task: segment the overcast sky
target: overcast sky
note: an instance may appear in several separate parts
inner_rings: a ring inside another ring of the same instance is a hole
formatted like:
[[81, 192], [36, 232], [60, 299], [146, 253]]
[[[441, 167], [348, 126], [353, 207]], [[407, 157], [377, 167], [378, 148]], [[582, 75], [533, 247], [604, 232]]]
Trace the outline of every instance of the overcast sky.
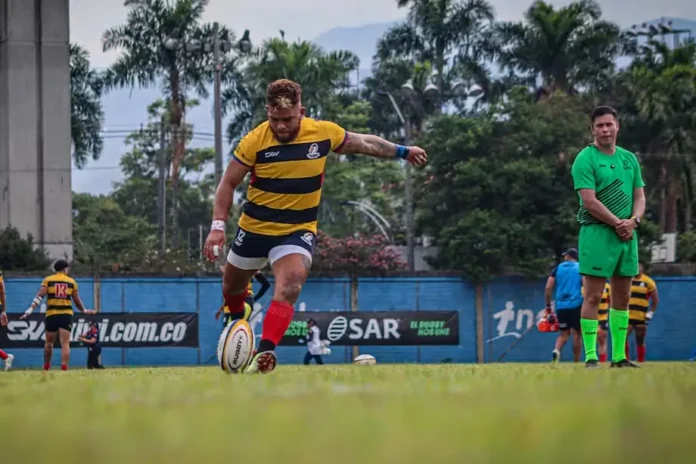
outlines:
[[[267, 37], [278, 35], [278, 30], [283, 29], [289, 41], [298, 38], [311, 39], [328, 30], [337, 27], [349, 27], [400, 19], [405, 16], [405, 9], [398, 9], [394, 0], [211, 0], [203, 20], [218, 21], [230, 27], [240, 36], [245, 28], [251, 31], [252, 41], [257, 42]], [[101, 35], [107, 28], [124, 22], [127, 13], [122, 0], [70, 0], [71, 12], [71, 40], [87, 48], [91, 52], [93, 65], [99, 67], [108, 66], [116, 54], [104, 54], [101, 50]], [[600, 0], [605, 16], [609, 19], [627, 27], [639, 21], [662, 16], [682, 17], [696, 20], [696, 0]], [[490, 0], [495, 7], [498, 18], [506, 20], [518, 20], [531, 3], [531, 0]], [[551, 0], [553, 5], [564, 5], [571, 2], [566, 0]]]

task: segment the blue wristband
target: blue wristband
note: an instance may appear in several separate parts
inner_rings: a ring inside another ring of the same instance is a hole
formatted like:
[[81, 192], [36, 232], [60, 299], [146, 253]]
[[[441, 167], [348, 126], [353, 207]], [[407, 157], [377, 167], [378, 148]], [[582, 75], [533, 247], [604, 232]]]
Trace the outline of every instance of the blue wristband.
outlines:
[[402, 159], [406, 159], [409, 153], [409, 148], [401, 145], [396, 145], [396, 157]]

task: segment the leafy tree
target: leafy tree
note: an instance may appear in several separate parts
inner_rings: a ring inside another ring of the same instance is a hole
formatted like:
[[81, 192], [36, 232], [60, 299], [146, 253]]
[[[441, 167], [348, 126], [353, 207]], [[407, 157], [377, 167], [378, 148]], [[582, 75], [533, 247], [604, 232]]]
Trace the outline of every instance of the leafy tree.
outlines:
[[[158, 186], [161, 149], [161, 121], [168, 118], [169, 105], [164, 100], [158, 100], [148, 106], [149, 122], [144, 128], [129, 135], [126, 139], [126, 144], [130, 147], [130, 151], [123, 155], [120, 163], [125, 179], [117, 184], [112, 196], [126, 215], [143, 218], [153, 226], [157, 226], [160, 213], [158, 203]], [[214, 188], [214, 175], [209, 170], [214, 160], [214, 150], [207, 148], [187, 148], [180, 170], [179, 192], [176, 199], [180, 213], [177, 223], [178, 228], [168, 228], [170, 234], [187, 237], [190, 230], [198, 231], [199, 225], [207, 225], [212, 207], [211, 199]], [[164, 136], [164, 172], [165, 180], [171, 178], [174, 144], [166, 124]], [[166, 189], [166, 209], [172, 211], [174, 203], [173, 186]], [[197, 134], [190, 124], [185, 127], [189, 143]], [[186, 103], [190, 107], [196, 106], [197, 102], [193, 100]]]
[[[622, 139], [627, 141], [632, 149], [638, 152], [648, 178], [658, 187], [651, 190], [650, 204], [657, 207], [659, 227], [666, 232], [675, 232], [680, 229], [687, 230], [691, 227], [691, 209], [694, 199], [693, 157], [688, 155], [696, 146], [696, 116], [693, 110], [696, 106], [696, 44], [692, 43], [672, 50], [664, 43], [650, 39], [646, 44], [639, 47], [634, 41], [635, 53], [634, 60], [626, 71], [620, 75], [616, 98], [618, 107], [622, 108]], [[678, 204], [683, 204], [683, 216], [678, 213]]]
[[155, 245], [154, 227], [142, 217], [128, 215], [123, 211], [115, 200], [106, 196], [93, 196], [89, 194], [73, 194], [73, 224], [74, 258], [77, 263], [96, 270], [111, 269], [112, 265], [143, 255]]
[[70, 77], [71, 99], [71, 134], [73, 153], [73, 158], [78, 169], [84, 168], [89, 158], [98, 160], [103, 149], [103, 140], [100, 133], [102, 128], [103, 114], [101, 99], [103, 82], [102, 77], [98, 72], [90, 67], [89, 54], [85, 49], [75, 44], [70, 44]]
[[[326, 181], [323, 186], [319, 218], [320, 227], [328, 234], [336, 237], [353, 235], [360, 232], [369, 235], [381, 232], [379, 228], [370, 217], [370, 213], [361, 213], [357, 206], [347, 202], [357, 202], [368, 205], [378, 211], [392, 226], [391, 233], [393, 237], [401, 230], [399, 217], [401, 207], [400, 200], [402, 198], [404, 173], [399, 163], [376, 159], [371, 157], [359, 155], [338, 156], [333, 154], [327, 158], [325, 173]], [[349, 131], [359, 133], [367, 133], [370, 116], [370, 104], [364, 101], [356, 101], [345, 108], [336, 118], [336, 122]]]
[[504, 272], [518, 272], [527, 275], [539, 275], [546, 272], [551, 261], [567, 247], [576, 243], [577, 223], [574, 217], [577, 211], [577, 195], [573, 190], [570, 169], [572, 159], [587, 141], [587, 122], [582, 102], [568, 97], [537, 105], [524, 91], [511, 95], [510, 102], [496, 108], [488, 116], [470, 119], [451, 116], [437, 119], [421, 141], [427, 151], [438, 154], [421, 174], [419, 220], [422, 231], [432, 236], [441, 251], [435, 262], [438, 267], [461, 270], [474, 280], [485, 280]]
[[24, 239], [15, 227], [9, 226], [0, 232], [0, 270], [7, 271], [45, 271], [49, 269], [51, 261], [44, 249], [37, 247], [31, 234], [29, 234]]

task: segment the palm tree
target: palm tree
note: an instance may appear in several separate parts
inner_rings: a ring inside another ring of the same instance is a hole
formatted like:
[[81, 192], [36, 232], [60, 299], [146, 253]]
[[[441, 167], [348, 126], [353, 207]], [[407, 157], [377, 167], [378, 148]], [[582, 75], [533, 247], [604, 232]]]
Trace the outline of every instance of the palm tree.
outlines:
[[[171, 211], [174, 247], [178, 247], [178, 195], [179, 171], [185, 155], [187, 135], [184, 120], [186, 109], [185, 103], [193, 91], [203, 98], [208, 96], [207, 85], [212, 82], [213, 74], [212, 54], [203, 52], [199, 49], [194, 50], [184, 45], [192, 43], [212, 43], [213, 24], [201, 24], [201, 17], [210, 0], [177, 0], [173, 2], [162, 0], [126, 0], [124, 4], [129, 10], [126, 23], [106, 30], [103, 36], [103, 51], [120, 50], [121, 54], [107, 72], [106, 81], [107, 88], [148, 87], [160, 84], [163, 90], [165, 100], [171, 103], [169, 122], [174, 143], [171, 166], [172, 206]], [[222, 26], [219, 30], [219, 39], [227, 43], [233, 40], [233, 33]], [[223, 58], [223, 69], [229, 69], [229, 63], [233, 58], [224, 53]]]
[[235, 115], [228, 127], [228, 137], [233, 144], [254, 126], [265, 118], [265, 89], [270, 82], [282, 78], [287, 78], [299, 83], [303, 89], [303, 104], [307, 109], [308, 116], [327, 119], [335, 115], [338, 110], [337, 96], [349, 88], [349, 74], [358, 68], [359, 60], [353, 53], [345, 51], [326, 52], [314, 44], [304, 41], [289, 43], [282, 39], [275, 38], [265, 41], [249, 61], [242, 75], [236, 78], [223, 92], [223, 104], [226, 110], [235, 110]]
[[74, 161], [77, 168], [81, 169], [85, 166], [89, 158], [96, 161], [100, 157], [103, 147], [103, 140], [100, 134], [103, 120], [103, 112], [101, 104], [101, 97], [103, 81], [99, 73], [90, 67], [89, 54], [87, 50], [75, 44], [70, 44], [70, 75], [71, 97], [71, 135]]
[[578, 91], [581, 86], [598, 86], [614, 72], [614, 59], [619, 51], [619, 28], [615, 24], [601, 20], [601, 9], [595, 0], [581, 0], [564, 7], [557, 9], [543, 1], [536, 0], [525, 14], [526, 22], [511, 22], [498, 24], [498, 43], [500, 64], [511, 71], [525, 74], [539, 80], [549, 94], [559, 91], [570, 93]]
[[457, 60], [468, 58], [483, 60], [491, 57], [487, 44], [486, 36], [494, 19], [494, 9], [487, 0], [397, 0], [398, 7], [410, 7], [407, 22], [391, 29], [379, 40], [375, 57], [376, 62], [385, 62], [397, 59], [406, 59], [413, 63], [429, 61], [433, 64], [434, 76], [434, 83], [439, 93], [441, 103], [446, 100], [457, 74], [453, 71]]

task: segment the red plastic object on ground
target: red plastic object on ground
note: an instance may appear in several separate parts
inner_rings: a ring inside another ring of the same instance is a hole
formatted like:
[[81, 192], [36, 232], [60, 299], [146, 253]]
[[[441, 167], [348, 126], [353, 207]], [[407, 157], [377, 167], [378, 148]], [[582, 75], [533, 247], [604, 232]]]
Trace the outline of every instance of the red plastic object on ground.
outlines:
[[537, 323], [537, 327], [540, 332], [555, 332], [559, 331], [558, 321], [556, 316], [554, 312], [547, 311], [544, 315]]

